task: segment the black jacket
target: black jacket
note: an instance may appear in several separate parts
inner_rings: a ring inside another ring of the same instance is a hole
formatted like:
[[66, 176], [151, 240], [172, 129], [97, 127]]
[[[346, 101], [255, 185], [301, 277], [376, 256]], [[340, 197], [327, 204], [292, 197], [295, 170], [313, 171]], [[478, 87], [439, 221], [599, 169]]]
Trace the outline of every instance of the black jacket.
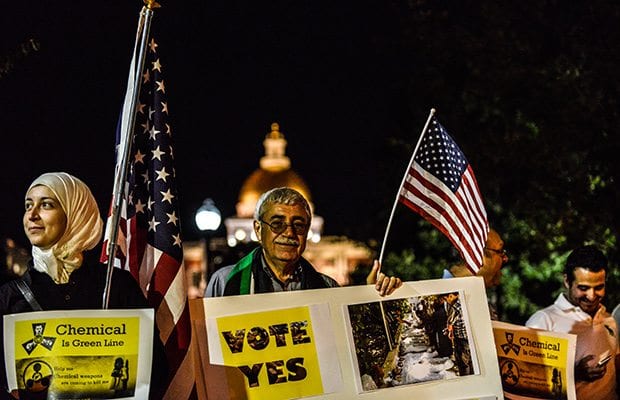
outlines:
[[[31, 265], [22, 278], [28, 285], [43, 310], [102, 309], [103, 294], [106, 278], [106, 267], [100, 264], [85, 264], [71, 273], [68, 284], [56, 284], [47, 274], [34, 270]], [[114, 268], [109, 299], [109, 309], [115, 309], [150, 308], [138, 284], [128, 271]], [[0, 286], [0, 314], [2, 315], [34, 311], [19, 290], [14, 280]], [[153, 363], [151, 377], [151, 399], [162, 389], [162, 385], [165, 383], [168, 371], [164, 348], [159, 337], [159, 332], [155, 326], [153, 344]], [[3, 339], [0, 343], [1, 353], [0, 376], [0, 384], [3, 389], [0, 398], [6, 391], [6, 375], [5, 371]], [[0, 315], [0, 325], [4, 322]]]

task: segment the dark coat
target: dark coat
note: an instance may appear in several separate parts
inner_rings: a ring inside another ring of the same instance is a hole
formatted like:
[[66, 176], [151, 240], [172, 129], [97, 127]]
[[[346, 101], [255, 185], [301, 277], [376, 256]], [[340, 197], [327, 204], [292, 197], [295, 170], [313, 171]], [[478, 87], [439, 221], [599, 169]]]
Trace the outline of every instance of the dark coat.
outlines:
[[[268, 293], [274, 291], [271, 279], [265, 272], [262, 265], [261, 256], [261, 248], [259, 247], [246, 256], [237, 263], [227, 278], [224, 290], [224, 296], [230, 296], [242, 294], [249, 294], [242, 288], [249, 288], [251, 276], [254, 276], [255, 285], [254, 289], [256, 293]], [[307, 260], [301, 258], [299, 262], [301, 267], [301, 290], [325, 288], [336, 287], [339, 285], [333, 279], [315, 270]]]
[[[31, 264], [22, 279], [28, 284], [35, 298], [43, 310], [102, 309], [103, 295], [106, 278], [106, 269], [103, 265], [86, 263], [71, 273], [67, 284], [56, 284], [47, 274], [34, 270]], [[109, 309], [151, 308], [136, 281], [128, 271], [114, 268], [109, 299]], [[0, 286], [0, 311], [2, 315], [34, 311], [19, 290], [14, 280]], [[163, 345], [159, 337], [159, 332], [155, 326], [153, 353], [153, 364], [151, 376], [151, 397], [160, 390], [166, 379], [168, 371], [166, 358]], [[0, 386], [5, 389], [0, 394], [0, 399], [7, 387], [4, 366], [3, 339], [0, 343], [1, 353], [0, 376]], [[3, 323], [0, 315], [0, 325]]]

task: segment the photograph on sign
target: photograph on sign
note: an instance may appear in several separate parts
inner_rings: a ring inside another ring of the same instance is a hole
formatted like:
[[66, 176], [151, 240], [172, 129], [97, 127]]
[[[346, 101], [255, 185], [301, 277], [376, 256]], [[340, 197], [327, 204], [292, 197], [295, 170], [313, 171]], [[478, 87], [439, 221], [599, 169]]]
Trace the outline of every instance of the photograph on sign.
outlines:
[[472, 333], [463, 292], [455, 291], [390, 300], [346, 305], [350, 340], [355, 350], [358, 385], [358, 392], [363, 392], [399, 386], [410, 385], [433, 381], [453, 379], [465, 376], [480, 374]]

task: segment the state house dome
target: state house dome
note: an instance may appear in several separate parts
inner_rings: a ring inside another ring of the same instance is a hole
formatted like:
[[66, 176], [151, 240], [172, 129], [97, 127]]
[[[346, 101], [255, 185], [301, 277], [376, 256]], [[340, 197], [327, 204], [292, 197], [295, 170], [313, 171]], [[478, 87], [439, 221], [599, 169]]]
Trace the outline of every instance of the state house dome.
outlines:
[[263, 143], [265, 150], [265, 155], [260, 160], [260, 167], [250, 174], [241, 187], [238, 202], [236, 205], [237, 218], [252, 218], [257, 201], [261, 194], [268, 190], [278, 187], [290, 187], [300, 192], [308, 201], [313, 210], [312, 201], [310, 191], [304, 180], [294, 171], [290, 168], [291, 164], [290, 160], [285, 154], [285, 150], [287, 142], [277, 123], [271, 123], [271, 132], [267, 134]]
[[[350, 274], [360, 265], [370, 266], [372, 262], [372, 252], [366, 245], [351, 240], [343, 236], [327, 236], [324, 241], [322, 236], [324, 221], [322, 217], [315, 214], [309, 189], [306, 183], [291, 167], [291, 161], [285, 154], [287, 142], [277, 123], [271, 123], [271, 130], [264, 139], [265, 155], [260, 158], [259, 168], [252, 172], [242, 184], [236, 206], [236, 215], [225, 218], [224, 222], [226, 229], [226, 246], [219, 249], [224, 253], [235, 254], [233, 263], [256, 246], [252, 244], [258, 240], [253, 228], [253, 215], [257, 201], [261, 194], [276, 187], [291, 187], [301, 192], [308, 201], [313, 212], [304, 258], [308, 260], [317, 270], [334, 278], [342, 285], [350, 284]], [[204, 265], [209, 265], [207, 277], [222, 264], [223, 257], [211, 264], [206, 260]], [[217, 247], [206, 244], [208, 251], [217, 251]], [[202, 256], [206, 254], [203, 247], [196, 253]], [[205, 292], [203, 286], [199, 293]], [[184, 253], [188, 249], [184, 244]]]

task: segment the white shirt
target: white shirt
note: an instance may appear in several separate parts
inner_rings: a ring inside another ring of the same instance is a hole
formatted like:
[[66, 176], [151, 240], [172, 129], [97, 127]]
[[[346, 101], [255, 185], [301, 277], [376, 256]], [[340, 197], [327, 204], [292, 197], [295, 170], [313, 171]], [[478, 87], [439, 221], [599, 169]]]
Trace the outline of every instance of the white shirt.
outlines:
[[[589, 362], [593, 364], [597, 362], [600, 355], [607, 351], [613, 355], [618, 354], [618, 331], [616, 323], [612, 316], [608, 313], [602, 304], [593, 318], [579, 307], [570, 303], [562, 293], [552, 305], [536, 312], [526, 321], [526, 326], [549, 331], [577, 334], [575, 362], [592, 353], [595, 357]], [[588, 399], [618, 399], [616, 392], [615, 367], [614, 358], [607, 365], [606, 373], [602, 378], [592, 382], [576, 381], [577, 399], [583, 400]]]

